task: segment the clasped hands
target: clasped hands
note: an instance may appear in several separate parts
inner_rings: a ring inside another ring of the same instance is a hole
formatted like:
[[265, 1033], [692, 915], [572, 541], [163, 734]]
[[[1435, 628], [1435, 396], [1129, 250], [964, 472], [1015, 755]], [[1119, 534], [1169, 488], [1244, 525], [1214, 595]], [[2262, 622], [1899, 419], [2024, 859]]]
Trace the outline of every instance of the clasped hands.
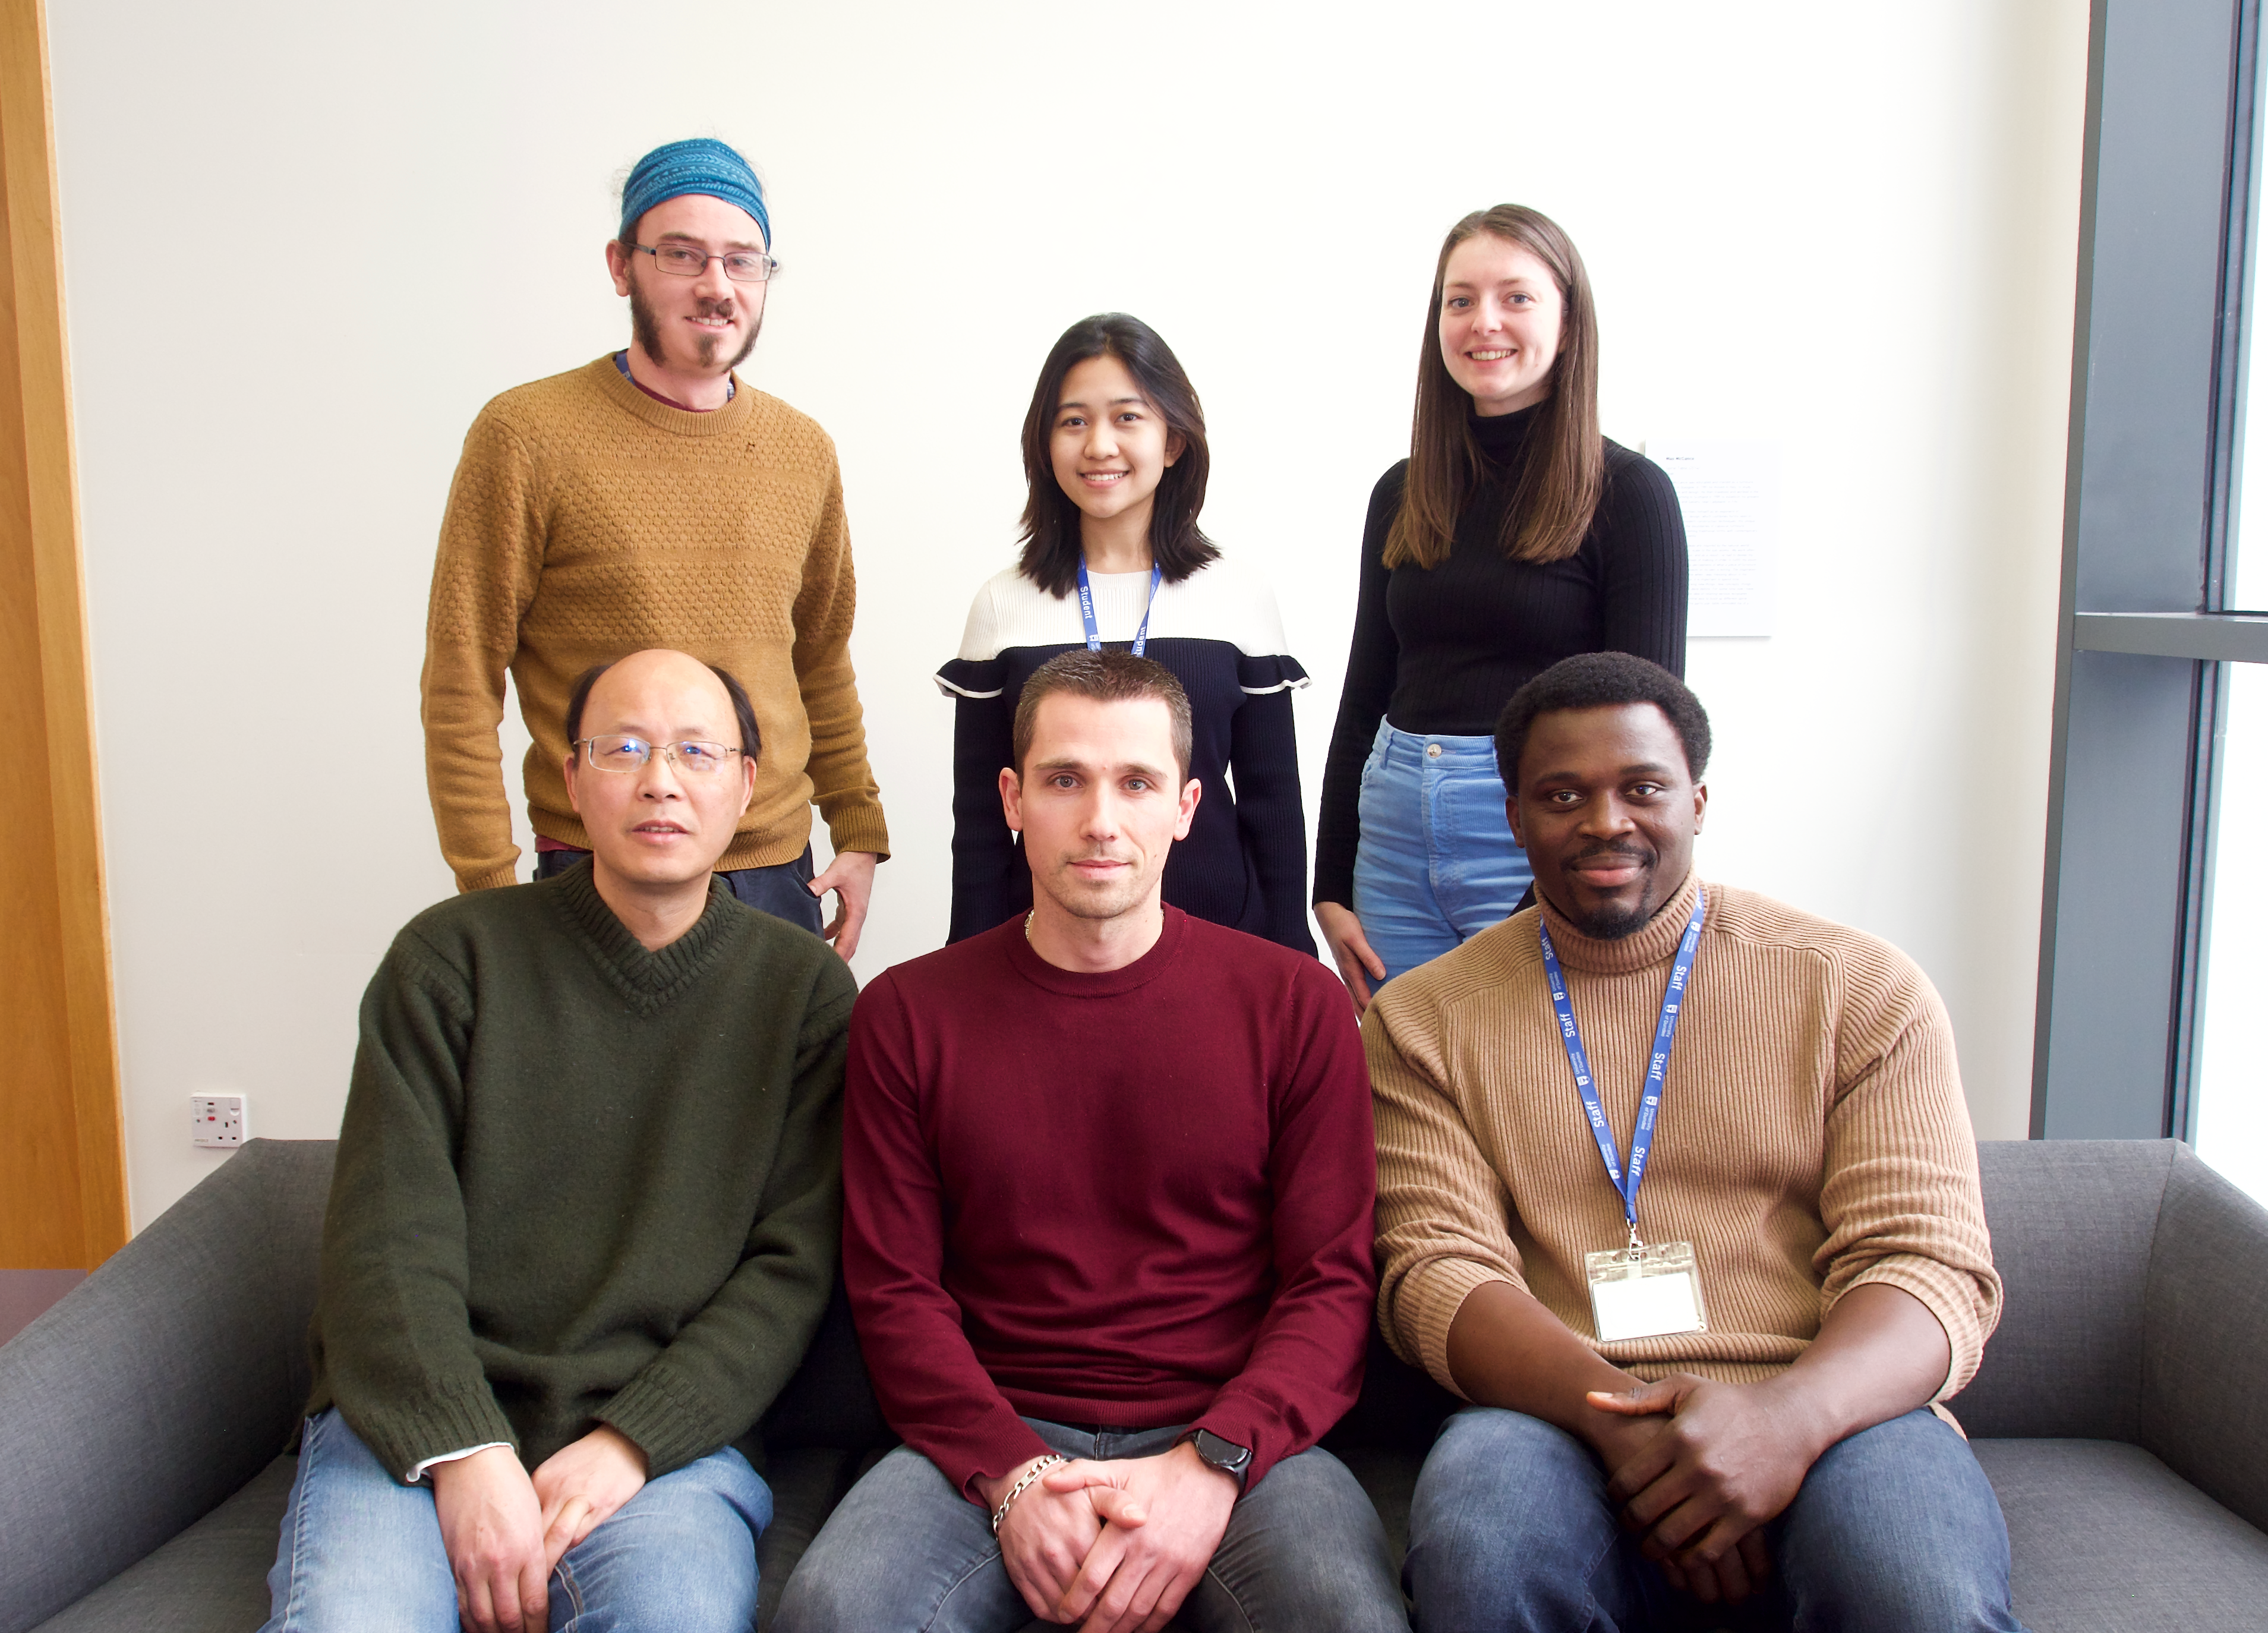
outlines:
[[647, 1481], [647, 1459], [636, 1444], [610, 1425], [602, 1425], [547, 1459], [531, 1475], [509, 1447], [490, 1447], [429, 1469], [446, 1552], [455, 1580], [461, 1626], [470, 1633], [543, 1633], [548, 1625], [548, 1580], [561, 1558], [635, 1496]]
[[1641, 1537], [1641, 1551], [1660, 1566], [1670, 1583], [1706, 1602], [1737, 1602], [1758, 1590], [1771, 1569], [1762, 1526], [1792, 1503], [1812, 1464], [1823, 1449], [1800, 1404], [1778, 1381], [1737, 1385], [1678, 1373], [1621, 1392], [1593, 1391], [1585, 1396], [1592, 1415], [1583, 1432], [1609, 1473], [1609, 1495], [1623, 1506], [1624, 1524]]
[[[1111, 1460], [1076, 1460], [1049, 1470], [1018, 1497], [1000, 1525], [998, 1541], [1009, 1578], [1037, 1618], [1059, 1624], [1078, 1624], [1087, 1633], [1154, 1633], [1170, 1621], [1208, 1565], [1224, 1534], [1240, 1489], [1233, 1476], [1208, 1466], [1185, 1444], [1157, 1456]], [[978, 1482], [986, 1501], [993, 1505], [1032, 1465], [1028, 1461], [999, 1478]]]

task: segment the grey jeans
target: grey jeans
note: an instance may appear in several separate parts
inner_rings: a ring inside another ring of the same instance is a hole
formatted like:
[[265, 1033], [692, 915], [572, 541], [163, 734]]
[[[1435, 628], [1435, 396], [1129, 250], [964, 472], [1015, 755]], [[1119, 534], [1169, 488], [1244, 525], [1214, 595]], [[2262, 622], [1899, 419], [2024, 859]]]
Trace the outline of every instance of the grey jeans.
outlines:
[[[795, 1568], [775, 1619], [777, 1633], [1012, 1633], [1038, 1624], [1006, 1573], [985, 1512], [954, 1490], [929, 1459], [902, 1445], [887, 1455], [844, 1498]], [[1315, 1447], [1275, 1465], [1237, 1504], [1208, 1570], [1184, 1601], [1173, 1626], [1204, 1633], [1406, 1633], [1408, 1623], [1377, 1512], [1351, 1474], [1329, 1453]], [[1139, 1458], [1169, 1450], [1182, 1426], [1104, 1434], [1027, 1417], [1049, 1447], [1070, 1458]]]

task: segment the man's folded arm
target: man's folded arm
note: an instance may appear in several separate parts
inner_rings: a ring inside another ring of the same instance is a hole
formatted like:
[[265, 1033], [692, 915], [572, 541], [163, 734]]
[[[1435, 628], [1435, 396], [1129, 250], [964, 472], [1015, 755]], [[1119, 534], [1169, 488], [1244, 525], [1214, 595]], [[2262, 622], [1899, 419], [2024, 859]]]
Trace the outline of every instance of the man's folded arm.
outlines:
[[958, 1490], [973, 1497], [977, 1476], [998, 1476], [1049, 1450], [996, 1387], [966, 1338], [959, 1306], [942, 1286], [944, 1238], [941, 1185], [920, 1129], [909, 1036], [895, 985], [887, 973], [862, 993], [853, 1018], [846, 1066], [843, 1148], [845, 1190], [843, 1248], [845, 1278], [865, 1353], [885, 1417], [907, 1443], [931, 1459]]
[[505, 784], [499, 735], [508, 667], [518, 651], [519, 627], [541, 578], [545, 545], [545, 519], [534, 464], [523, 443], [492, 413], [483, 413], [469, 430], [447, 502], [430, 592], [426, 654], [420, 683], [429, 794], [444, 856], [463, 891], [514, 883], [511, 802]]
[[647, 1456], [650, 1477], [659, 1477], [733, 1442], [756, 1421], [799, 1367], [825, 1311], [837, 1261], [840, 1226], [842, 1090], [847, 1027], [857, 989], [847, 968], [833, 960], [821, 968], [817, 989], [802, 1027], [790, 1101], [767, 1183], [738, 1266], [704, 1307], [597, 1415], [629, 1437]]
[[1448, 1334], [1465, 1299], [1482, 1285], [1500, 1282], [1528, 1297], [1520, 1254], [1504, 1223], [1512, 1214], [1511, 1199], [1445, 1086], [1446, 1074], [1434, 1053], [1409, 1034], [1409, 1016], [1390, 1003], [1377, 1003], [1360, 1024], [1377, 1123], [1379, 1310], [1381, 1329], [1394, 1352], [1455, 1394], [1464, 1394], [1448, 1365]]
[[453, 1159], [473, 1011], [463, 978], [405, 930], [382, 963], [362, 999], [358, 1044], [324, 1227], [317, 1329], [329, 1399], [391, 1474], [406, 1482], [416, 1466], [440, 1455], [491, 1443], [519, 1444], [487, 1381], [475, 1350], [466, 1304], [468, 1273], [465, 1214]]
[[1860, 967], [1846, 989], [1837, 1019], [1835, 1102], [1828, 1114], [1820, 1212], [1829, 1235], [1814, 1256], [1825, 1315], [1854, 1287], [1875, 1282], [1897, 1288], [1920, 1301], [1939, 1320], [1951, 1348], [1950, 1366], [1934, 1399], [1955, 1394], [1973, 1376], [1999, 1315], [2001, 1293], [1983, 1210], [1975, 1140], [1959, 1076], [1949, 1017], [1918, 967], [1895, 953], [1884, 967]]
[[865, 851], [887, 856], [888, 840], [877, 785], [871, 769], [849, 644], [856, 603], [855, 571], [839, 474], [829, 443], [827, 499], [814, 526], [805, 563], [803, 583], [792, 613], [795, 635], [792, 655], [811, 739], [806, 771], [836, 852]]
[[1300, 1041], [1274, 1110], [1270, 1157], [1277, 1291], [1242, 1369], [1222, 1387], [1196, 1424], [1253, 1452], [1246, 1483], [1255, 1485], [1275, 1462], [1312, 1446], [1352, 1405], [1360, 1385], [1374, 1289], [1372, 1251], [1376, 1160], [1368, 1084], [1359, 1038], [1338, 985], [1319, 966], [1294, 998], [1286, 1029]]

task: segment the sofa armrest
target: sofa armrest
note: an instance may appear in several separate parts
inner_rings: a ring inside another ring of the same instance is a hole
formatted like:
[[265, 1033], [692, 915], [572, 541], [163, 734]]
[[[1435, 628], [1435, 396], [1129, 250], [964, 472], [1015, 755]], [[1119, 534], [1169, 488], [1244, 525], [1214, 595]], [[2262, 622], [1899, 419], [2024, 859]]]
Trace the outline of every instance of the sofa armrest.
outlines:
[[285, 1447], [309, 1387], [306, 1340], [334, 1144], [254, 1140], [0, 1350], [0, 1633], [33, 1628], [163, 1544], [247, 1482]]
[[2177, 1147], [2161, 1210], [2151, 1262], [2144, 1321], [2139, 1442], [2176, 1473], [2257, 1527], [2268, 1529], [2268, 1213], [2183, 1146]]

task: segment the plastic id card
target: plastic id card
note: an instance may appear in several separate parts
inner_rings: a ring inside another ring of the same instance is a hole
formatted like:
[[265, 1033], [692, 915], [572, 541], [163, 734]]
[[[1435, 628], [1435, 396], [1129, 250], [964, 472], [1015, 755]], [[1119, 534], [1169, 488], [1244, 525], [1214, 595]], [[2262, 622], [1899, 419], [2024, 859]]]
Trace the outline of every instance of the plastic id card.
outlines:
[[1707, 1330], [1693, 1247], [1690, 1242], [1674, 1241], [1588, 1253], [1585, 1260], [1597, 1340], [1609, 1342]]

